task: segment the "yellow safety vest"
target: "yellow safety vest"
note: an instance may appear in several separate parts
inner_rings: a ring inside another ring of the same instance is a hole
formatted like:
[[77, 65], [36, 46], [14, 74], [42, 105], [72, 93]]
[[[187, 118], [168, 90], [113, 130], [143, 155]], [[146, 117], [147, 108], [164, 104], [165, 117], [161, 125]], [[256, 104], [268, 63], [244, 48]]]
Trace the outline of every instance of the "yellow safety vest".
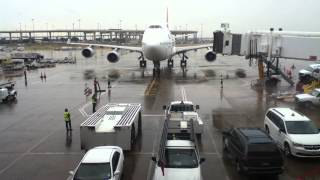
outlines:
[[64, 112], [64, 117], [65, 121], [70, 121], [70, 116], [71, 116], [69, 112]]
[[96, 101], [97, 101], [95, 97], [92, 97], [92, 103], [96, 103]]

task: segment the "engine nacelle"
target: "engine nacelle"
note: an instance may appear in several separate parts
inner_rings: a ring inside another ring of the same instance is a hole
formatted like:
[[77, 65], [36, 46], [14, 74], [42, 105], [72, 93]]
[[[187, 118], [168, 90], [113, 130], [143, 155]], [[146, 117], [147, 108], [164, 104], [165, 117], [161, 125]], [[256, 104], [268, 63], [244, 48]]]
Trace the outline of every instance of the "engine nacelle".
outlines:
[[119, 61], [120, 57], [118, 53], [119, 52], [113, 51], [112, 51], [108, 53], [107, 56], [107, 60], [111, 63], [115, 63]]
[[95, 52], [94, 51], [91, 47], [86, 47], [88, 48], [84, 48], [81, 53], [82, 53], [82, 54], [85, 58], [89, 58], [93, 56]]
[[209, 50], [205, 55], [205, 59], [210, 62], [212, 62], [216, 60], [216, 53], [211, 50]]

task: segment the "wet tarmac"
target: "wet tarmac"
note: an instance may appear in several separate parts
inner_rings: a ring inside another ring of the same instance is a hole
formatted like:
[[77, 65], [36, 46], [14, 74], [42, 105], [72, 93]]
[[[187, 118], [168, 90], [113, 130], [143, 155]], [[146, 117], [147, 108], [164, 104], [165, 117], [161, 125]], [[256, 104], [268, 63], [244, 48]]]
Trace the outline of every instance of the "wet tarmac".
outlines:
[[[77, 57], [77, 64], [58, 64], [56, 68], [28, 71], [28, 82], [26, 86], [23, 77], [15, 78], [18, 95], [17, 101], [0, 105], [0, 180], [16, 180], [27, 179], [38, 180], [42, 179], [53, 180], [67, 179], [69, 176], [68, 172], [76, 167], [84, 154], [80, 149], [79, 126], [91, 112], [91, 101], [84, 94], [85, 82], [93, 89], [93, 81], [88, 74], [97, 76], [103, 89], [107, 88], [108, 74], [112, 77], [112, 87], [110, 92], [101, 94], [98, 104], [98, 108], [109, 102], [127, 102], [141, 103], [143, 107], [142, 134], [138, 139], [132, 151], [125, 152], [125, 161], [123, 179], [128, 180], [151, 179], [154, 165], [150, 157], [157, 152], [161, 128], [164, 119], [162, 106], [173, 100], [180, 100], [184, 91], [188, 100], [200, 105], [200, 115], [206, 126], [204, 134], [199, 142], [200, 154], [207, 159], [202, 165], [202, 175], [204, 180], [225, 180], [270, 179], [292, 180], [319, 169], [320, 165], [319, 159], [291, 159], [285, 158], [285, 172], [278, 177], [246, 177], [238, 175], [232, 162], [222, 155], [221, 131], [226, 128], [233, 127], [263, 127], [264, 114], [268, 108], [276, 106], [295, 107], [293, 100], [281, 101], [269, 97], [271, 93], [282, 91], [294, 91], [294, 87], [291, 87], [283, 80], [279, 86], [268, 90], [250, 87], [257, 78], [257, 65], [248, 66], [248, 61], [242, 57], [234, 56], [218, 56], [218, 60], [213, 63], [206, 62], [203, 58], [204, 51], [190, 52], [187, 73], [185, 79], [179, 66], [180, 62], [177, 56], [175, 63], [175, 67], [171, 72], [163, 67], [158, 92], [155, 97], [146, 97], [143, 92], [152, 78], [152, 64], [148, 61], [147, 68], [144, 72], [138, 67], [137, 53], [123, 55], [118, 63], [114, 64], [108, 63], [105, 59], [106, 51], [100, 49], [92, 59], [85, 60], [80, 56], [80, 52], [40, 51], [48, 57], [56, 57], [63, 58], [70, 55]], [[313, 119], [320, 128], [320, 109], [315, 107], [311, 109], [297, 109]], [[63, 117], [64, 108], [68, 108], [71, 113], [72, 125], [73, 129], [72, 133], [66, 133]], [[281, 60], [282, 67], [290, 67], [294, 62], [296, 67], [294, 74], [296, 79], [299, 68], [305, 67], [308, 62]], [[246, 69], [247, 78], [238, 78], [233, 74], [237, 68]], [[40, 80], [40, 72], [45, 72], [47, 76], [46, 80]], [[220, 86], [220, 74], [224, 75], [224, 84], [222, 89]], [[314, 176], [320, 177], [320, 173], [313, 173]], [[166, 62], [162, 62], [161, 66], [166, 67]]]

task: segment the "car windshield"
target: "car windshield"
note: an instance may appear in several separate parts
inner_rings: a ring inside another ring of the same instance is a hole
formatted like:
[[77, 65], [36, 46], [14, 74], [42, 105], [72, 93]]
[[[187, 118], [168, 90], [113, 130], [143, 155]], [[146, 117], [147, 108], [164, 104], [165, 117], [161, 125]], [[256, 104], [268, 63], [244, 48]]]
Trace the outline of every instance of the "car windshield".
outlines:
[[198, 167], [198, 161], [196, 153], [194, 149], [166, 149], [165, 154], [166, 159], [165, 166], [165, 167], [170, 168], [194, 168]]
[[74, 177], [75, 180], [106, 180], [111, 178], [111, 168], [109, 163], [82, 163], [77, 170]]
[[314, 69], [313, 68], [309, 66], [310, 67], [307, 67], [304, 69], [310, 72], [313, 72]]
[[182, 104], [178, 104], [176, 105], [172, 105], [170, 109], [171, 112], [175, 112], [188, 111], [194, 111], [193, 106], [194, 105]]
[[256, 144], [250, 144], [248, 147], [248, 155], [251, 156], [281, 156], [280, 152], [275, 144], [271, 143], [258, 143]]
[[310, 93], [312, 96], [316, 96], [316, 98], [319, 94], [319, 91], [315, 90], [314, 90]]
[[312, 121], [286, 121], [286, 125], [288, 133], [291, 134], [318, 134], [319, 132], [319, 131], [316, 127]]

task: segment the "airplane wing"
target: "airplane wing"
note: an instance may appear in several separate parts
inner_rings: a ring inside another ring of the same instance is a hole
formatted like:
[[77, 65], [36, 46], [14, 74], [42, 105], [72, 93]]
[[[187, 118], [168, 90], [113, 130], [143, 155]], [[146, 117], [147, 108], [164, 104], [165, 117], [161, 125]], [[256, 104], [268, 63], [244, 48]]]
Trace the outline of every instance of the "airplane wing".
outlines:
[[175, 54], [185, 53], [186, 52], [194, 50], [203, 49], [207, 49], [205, 48], [210, 49], [212, 49], [213, 45], [212, 43], [210, 44], [208, 44], [193, 46], [177, 47], [176, 46], [176, 50]]
[[98, 47], [103, 47], [115, 49], [120, 49], [127, 50], [133, 52], [138, 52], [142, 53], [142, 49], [141, 47], [125, 46], [112, 45], [104, 44], [97, 44], [81, 43], [75, 43], [69, 42], [66, 44], [75, 45], [85, 46]]

